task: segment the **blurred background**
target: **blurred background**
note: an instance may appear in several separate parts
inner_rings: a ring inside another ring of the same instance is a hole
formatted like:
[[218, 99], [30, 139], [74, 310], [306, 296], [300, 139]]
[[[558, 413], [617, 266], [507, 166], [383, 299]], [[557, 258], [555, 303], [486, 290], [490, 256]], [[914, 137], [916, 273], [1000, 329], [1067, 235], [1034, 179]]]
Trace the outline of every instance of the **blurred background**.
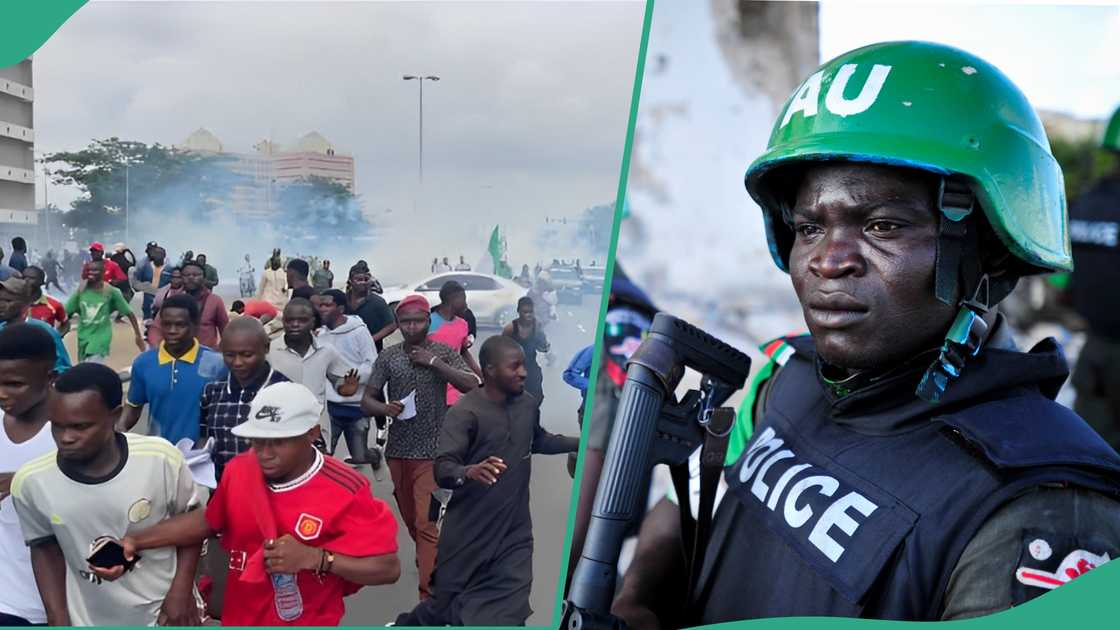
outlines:
[[[908, 39], [932, 41], [963, 48], [995, 64], [1024, 91], [1045, 124], [1054, 153], [1065, 172], [1067, 195], [1071, 201], [1117, 164], [1114, 156], [1098, 149], [1106, 120], [1120, 102], [1120, 9], [1117, 5], [1075, 6], [959, 3], [767, 2], [743, 0], [707, 0], [703, 2], [658, 2], [653, 19], [629, 179], [629, 216], [622, 222], [617, 260], [661, 309], [677, 314], [752, 355], [760, 367], [758, 344], [806, 328], [787, 275], [774, 267], [766, 245], [761, 213], [744, 189], [743, 176], [750, 162], [764, 150], [775, 116], [788, 96], [820, 63], [852, 49], [875, 42]], [[1056, 336], [1065, 346], [1072, 366], [1084, 337], [1080, 320], [1063, 301], [1061, 279], [1042, 278], [1024, 282], [1003, 306], [1025, 347], [1046, 336]], [[1069, 405], [1073, 395], [1068, 383], [1059, 400]]]

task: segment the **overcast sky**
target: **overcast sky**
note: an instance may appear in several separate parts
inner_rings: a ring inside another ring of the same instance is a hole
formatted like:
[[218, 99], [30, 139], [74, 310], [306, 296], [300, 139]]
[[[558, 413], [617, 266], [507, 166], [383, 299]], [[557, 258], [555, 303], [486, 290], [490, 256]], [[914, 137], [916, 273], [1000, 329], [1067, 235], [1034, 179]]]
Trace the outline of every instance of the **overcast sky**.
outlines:
[[[466, 234], [473, 243], [499, 221], [514, 231], [547, 215], [576, 217], [583, 208], [615, 199], [644, 10], [642, 2], [441, 2], [123, 3], [98, 1], [81, 8], [35, 55], [37, 152], [78, 149], [94, 138], [115, 137], [177, 145], [199, 126], [211, 130], [230, 151], [247, 152], [263, 137], [285, 145], [314, 129], [356, 160], [357, 190], [371, 213], [392, 208], [399, 223], [410, 226], [416, 188], [418, 105], [417, 82], [402, 82], [402, 74], [439, 74], [441, 81], [424, 85], [425, 194], [420, 210], [451, 217], [440, 225]], [[68, 202], [75, 193], [51, 187], [51, 202]]]
[[1093, 1], [1094, 6], [1034, 3], [897, 2], [889, 4], [831, 0], [822, 3], [820, 12], [821, 54], [825, 61], [862, 45], [883, 41], [914, 39], [946, 43], [975, 53], [1005, 72], [1024, 92], [1035, 108], [1068, 113], [1082, 118], [1105, 119], [1120, 103], [1120, 6], [1115, 2]]

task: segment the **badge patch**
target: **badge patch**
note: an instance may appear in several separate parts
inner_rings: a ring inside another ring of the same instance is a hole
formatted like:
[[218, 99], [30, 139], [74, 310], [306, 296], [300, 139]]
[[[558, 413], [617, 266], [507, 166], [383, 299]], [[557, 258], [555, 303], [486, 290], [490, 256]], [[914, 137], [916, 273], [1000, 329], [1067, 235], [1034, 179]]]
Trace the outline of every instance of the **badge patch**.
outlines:
[[248, 556], [245, 551], [234, 550], [229, 552], [229, 559], [228, 568], [231, 570], [241, 572], [245, 570]]
[[1082, 549], [1078, 549], [1067, 555], [1060, 564], [1057, 571], [1052, 573], [1044, 570], [1020, 567], [1016, 572], [1016, 577], [1022, 584], [1047, 589], [1053, 589], [1066, 583], [1109, 561], [1109, 554], [1098, 555]]
[[1013, 604], [1018, 605], [1045, 592], [1059, 587], [1110, 561], [1114, 555], [1106, 546], [1079, 540], [1073, 537], [1038, 531], [1026, 531], [1024, 535], [1019, 564], [1014, 573]]
[[1039, 538], [1031, 542], [1029, 546], [1029, 550], [1032, 557], [1036, 560], [1042, 561], [1047, 560], [1052, 556], [1052, 550], [1049, 544], [1043, 539]]
[[142, 521], [150, 516], [152, 507], [150, 499], [145, 498], [141, 498], [130, 506], [128, 513], [129, 522], [134, 524]]
[[301, 513], [297, 521], [295, 529], [297, 535], [304, 540], [312, 540], [318, 537], [321, 531], [323, 523], [322, 519], [306, 513]]

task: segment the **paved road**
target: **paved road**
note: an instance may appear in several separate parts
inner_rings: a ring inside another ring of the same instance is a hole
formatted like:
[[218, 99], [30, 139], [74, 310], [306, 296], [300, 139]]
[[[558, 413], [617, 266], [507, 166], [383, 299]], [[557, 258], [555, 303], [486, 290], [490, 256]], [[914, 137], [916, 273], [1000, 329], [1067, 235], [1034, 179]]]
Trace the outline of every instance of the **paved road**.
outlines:
[[[531, 603], [534, 613], [528, 621], [528, 625], [551, 625], [561, 560], [563, 556], [572, 481], [568, 475], [565, 456], [536, 456], [531, 487], [531, 511], [533, 515], [535, 543]], [[542, 409], [542, 425], [551, 432], [578, 436], [577, 410], [580, 403], [579, 393], [562, 381], [562, 373], [573, 356], [592, 340], [598, 310], [598, 296], [586, 296], [581, 305], [561, 305], [558, 310], [559, 320], [549, 324], [545, 331], [552, 345], [554, 360], [550, 366], [542, 355], [539, 360], [543, 368], [545, 400]], [[344, 625], [382, 625], [395, 619], [396, 615], [410, 609], [417, 601], [417, 577], [413, 544], [398, 516], [400, 556], [402, 571], [401, 579], [394, 585], [364, 589], [348, 599]], [[137, 353], [128, 324], [116, 324], [109, 365], [118, 370], [127, 368]], [[374, 494], [389, 503], [394, 513], [398, 514], [392, 495], [392, 482], [387, 478], [377, 481], [368, 466], [362, 470], [373, 482]], [[65, 338], [68, 349], [75, 358], [76, 337], [73, 332]], [[482, 329], [476, 348], [487, 338], [499, 331]], [[399, 336], [394, 335], [388, 343], [399, 343]], [[136, 429], [145, 430], [146, 417]], [[228, 304], [234, 298], [222, 295]], [[344, 450], [345, 440], [340, 440], [340, 447]], [[139, 310], [138, 299], [134, 305]]]

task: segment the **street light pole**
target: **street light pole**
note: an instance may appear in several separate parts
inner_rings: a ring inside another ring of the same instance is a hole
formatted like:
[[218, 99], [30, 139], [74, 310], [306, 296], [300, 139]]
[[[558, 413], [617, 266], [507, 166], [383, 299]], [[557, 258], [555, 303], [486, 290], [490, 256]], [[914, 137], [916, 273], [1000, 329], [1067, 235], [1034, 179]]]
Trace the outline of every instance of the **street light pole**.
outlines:
[[126, 171], [125, 204], [125, 242], [127, 246], [130, 243], [129, 238], [129, 171], [130, 163], [127, 159], [125, 162]]
[[45, 232], [46, 248], [49, 252], [51, 248], [50, 218], [48, 193], [49, 185], [49, 170], [44, 166], [43, 170], [44, 176], [44, 202]]
[[422, 188], [423, 182], [423, 83], [425, 80], [436, 81], [440, 80], [440, 76], [430, 75], [425, 76], [421, 75], [405, 75], [402, 77], [404, 81], [415, 80], [419, 81], [419, 149], [418, 153], [419, 159], [418, 171], [419, 175], [419, 181]]

